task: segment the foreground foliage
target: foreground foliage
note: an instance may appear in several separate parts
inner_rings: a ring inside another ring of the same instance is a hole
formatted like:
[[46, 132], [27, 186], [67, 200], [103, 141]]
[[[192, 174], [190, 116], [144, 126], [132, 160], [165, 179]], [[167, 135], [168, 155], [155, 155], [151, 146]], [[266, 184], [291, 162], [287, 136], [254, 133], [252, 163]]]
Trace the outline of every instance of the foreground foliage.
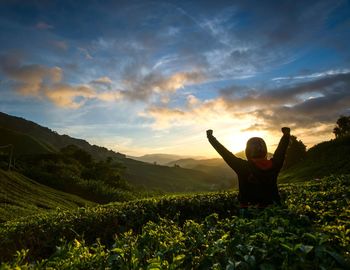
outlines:
[[349, 268], [350, 232], [349, 188], [350, 176], [328, 177], [321, 180], [300, 184], [291, 184], [281, 187], [285, 204], [280, 207], [269, 208], [262, 211], [252, 210], [249, 218], [237, 217], [236, 193], [225, 193], [155, 199], [116, 204], [54, 215], [39, 216], [35, 219], [7, 223], [0, 227], [0, 252], [2, 259], [9, 262], [1, 264], [1, 269], [11, 269], [19, 266], [24, 269], [38, 269], [42, 268], [61, 269], [220, 269], [343, 269]]

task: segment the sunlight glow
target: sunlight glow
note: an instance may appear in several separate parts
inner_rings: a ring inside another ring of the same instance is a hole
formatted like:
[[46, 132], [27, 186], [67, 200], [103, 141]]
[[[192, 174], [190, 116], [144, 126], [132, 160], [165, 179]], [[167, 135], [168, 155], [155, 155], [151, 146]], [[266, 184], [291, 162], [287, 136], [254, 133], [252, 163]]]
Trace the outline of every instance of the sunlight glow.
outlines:
[[244, 150], [246, 146], [246, 142], [252, 137], [260, 137], [264, 139], [266, 142], [266, 132], [262, 131], [247, 131], [241, 132], [232, 130], [231, 134], [228, 130], [227, 135], [223, 136], [222, 142], [223, 141], [227, 142], [226, 144], [227, 150], [228, 148], [231, 152], [236, 153]]

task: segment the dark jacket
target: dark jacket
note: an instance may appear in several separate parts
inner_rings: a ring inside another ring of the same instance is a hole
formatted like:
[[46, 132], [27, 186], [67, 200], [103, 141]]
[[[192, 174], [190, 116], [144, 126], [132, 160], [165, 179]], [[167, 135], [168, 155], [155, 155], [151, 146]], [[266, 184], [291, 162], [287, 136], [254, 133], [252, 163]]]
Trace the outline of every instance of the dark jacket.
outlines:
[[222, 157], [229, 166], [235, 171], [238, 176], [239, 188], [239, 193], [238, 198], [241, 205], [249, 205], [251, 204], [264, 206], [275, 203], [280, 204], [280, 198], [277, 186], [277, 177], [279, 172], [282, 167], [289, 142], [290, 135], [283, 135], [275, 152], [271, 160], [272, 164], [269, 169], [262, 169], [258, 167], [251, 161], [244, 160], [237, 157], [229, 151], [213, 136], [208, 137], [208, 139], [211, 144]]

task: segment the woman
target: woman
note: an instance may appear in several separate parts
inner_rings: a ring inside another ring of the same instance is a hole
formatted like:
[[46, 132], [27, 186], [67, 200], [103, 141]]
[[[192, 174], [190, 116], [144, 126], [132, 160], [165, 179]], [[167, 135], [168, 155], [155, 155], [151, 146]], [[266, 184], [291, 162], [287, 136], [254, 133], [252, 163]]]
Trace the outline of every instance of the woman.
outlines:
[[213, 135], [213, 130], [207, 130], [207, 138], [211, 144], [222, 157], [225, 161], [236, 173], [238, 177], [239, 187], [239, 193], [238, 197], [240, 204], [241, 213], [246, 214], [246, 209], [251, 206], [254, 206], [260, 208], [264, 208], [269, 205], [276, 204], [280, 204], [280, 198], [277, 186], [277, 177], [283, 164], [290, 137], [290, 128], [284, 127], [280, 130], [282, 130], [283, 135], [275, 152], [272, 159], [267, 160], [267, 149], [266, 144], [262, 138], [254, 137], [248, 140], [245, 151], [247, 159], [247, 161], [237, 157], [224, 147]]

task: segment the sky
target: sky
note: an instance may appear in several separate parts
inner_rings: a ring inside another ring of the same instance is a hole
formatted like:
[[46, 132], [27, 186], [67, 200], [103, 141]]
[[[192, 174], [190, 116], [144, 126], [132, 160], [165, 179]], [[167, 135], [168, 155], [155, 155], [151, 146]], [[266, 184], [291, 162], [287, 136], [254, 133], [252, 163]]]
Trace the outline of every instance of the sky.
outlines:
[[340, 0], [318, 1], [135, 1], [42, 0], [12, 1], [0, 0], [0, 111], [30, 120], [56, 131], [132, 156], [155, 153], [161, 153], [207, 157], [218, 157], [206, 139], [205, 130], [213, 128], [215, 137], [234, 153], [243, 150], [248, 138], [255, 136], [263, 137], [272, 153], [281, 137], [281, 127], [289, 125], [292, 134], [309, 147], [334, 137], [332, 132], [339, 115], [350, 115], [350, 1]]

